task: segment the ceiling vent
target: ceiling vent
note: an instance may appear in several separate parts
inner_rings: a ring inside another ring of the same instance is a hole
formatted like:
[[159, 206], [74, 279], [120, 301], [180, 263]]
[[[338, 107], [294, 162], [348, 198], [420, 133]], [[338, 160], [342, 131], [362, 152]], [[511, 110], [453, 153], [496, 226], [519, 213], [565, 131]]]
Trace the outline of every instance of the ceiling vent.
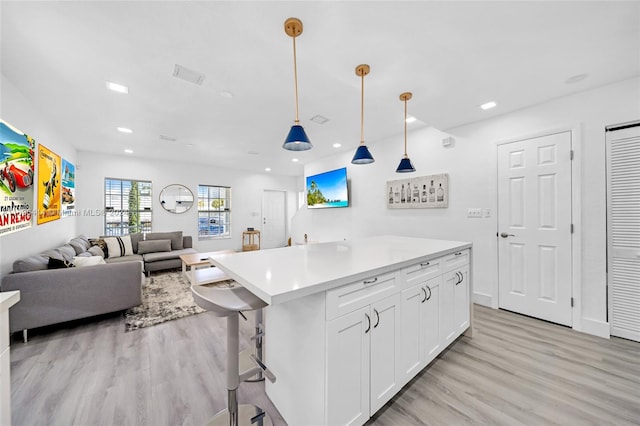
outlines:
[[205, 79], [205, 75], [201, 73], [191, 70], [183, 66], [176, 64], [174, 69], [173, 76], [180, 79], [199, 85], [202, 85], [203, 80]]
[[160, 135], [159, 138], [162, 140], [172, 142], [176, 142], [176, 138], [164, 135]]
[[316, 115], [311, 118], [310, 117], [310, 121], [314, 122], [318, 124], [323, 124], [330, 120], [329, 119], [323, 116], [319, 115]]

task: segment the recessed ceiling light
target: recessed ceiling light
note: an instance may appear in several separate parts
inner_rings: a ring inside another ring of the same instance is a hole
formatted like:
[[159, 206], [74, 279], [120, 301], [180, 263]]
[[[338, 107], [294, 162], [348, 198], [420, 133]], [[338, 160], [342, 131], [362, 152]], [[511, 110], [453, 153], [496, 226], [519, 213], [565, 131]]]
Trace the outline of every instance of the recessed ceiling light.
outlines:
[[338, 148], [341, 147], [341, 144], [339, 143], [335, 143], [332, 145], [334, 148]]
[[300, 160], [297, 158], [292, 158], [291, 162], [292, 161], [293, 162], [297, 162]]
[[314, 122], [319, 124], [323, 124], [330, 120], [329, 119], [323, 116], [319, 115], [314, 115], [310, 120]]
[[416, 121], [417, 119], [413, 116], [408, 116], [405, 121], [407, 122], [405, 123], [412, 123]]
[[123, 127], [117, 127], [117, 130], [120, 132], [130, 134], [133, 132], [132, 129]]
[[221, 97], [229, 99], [233, 98], [234, 94], [228, 91], [221, 91], [219, 94]]
[[106, 81], [106, 85], [107, 89], [120, 93], [126, 94], [130, 93], [128, 87], [120, 84], [108, 81]]
[[264, 169], [266, 170], [264, 171], [270, 172], [271, 170], [272, 169], [268, 167]]
[[488, 102], [481, 105], [480, 106], [481, 109], [486, 110], [493, 108], [497, 106], [497, 103], [493, 101], [489, 102]]
[[197, 85], [201, 85], [205, 78], [205, 75], [196, 71], [187, 68], [178, 64], [175, 64], [173, 75], [174, 77], [193, 83]]
[[579, 74], [571, 77], [566, 80], [565, 79], [565, 84], [572, 84], [577, 83], [587, 78], [588, 74]]
[[128, 154], [132, 154], [134, 151], [130, 149], [125, 149], [124, 152]]
[[251, 155], [257, 155], [261, 154], [259, 152], [254, 150], [250, 150], [249, 152], [248, 150], [248, 154]]

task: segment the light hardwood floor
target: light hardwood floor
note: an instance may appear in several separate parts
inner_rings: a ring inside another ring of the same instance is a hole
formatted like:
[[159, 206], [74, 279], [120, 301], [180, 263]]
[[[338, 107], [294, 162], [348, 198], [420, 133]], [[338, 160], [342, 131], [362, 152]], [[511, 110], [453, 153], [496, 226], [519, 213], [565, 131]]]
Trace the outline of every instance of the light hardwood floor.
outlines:
[[[640, 424], [640, 343], [614, 338], [607, 340], [575, 332], [570, 329], [507, 312], [475, 306], [475, 338], [462, 337], [413, 380], [367, 424], [374, 425], [457, 425], [462, 424], [523, 425], [627, 425]], [[126, 333], [120, 316], [105, 317], [96, 321], [34, 333], [26, 345], [14, 339], [11, 349], [13, 425], [202, 425], [225, 404], [225, 320], [205, 313]], [[242, 383], [239, 392], [239, 400], [253, 402], [265, 408], [277, 426], [286, 424], [264, 393], [263, 383]], [[242, 341], [248, 341], [253, 322], [250, 316], [248, 322], [241, 321]]]

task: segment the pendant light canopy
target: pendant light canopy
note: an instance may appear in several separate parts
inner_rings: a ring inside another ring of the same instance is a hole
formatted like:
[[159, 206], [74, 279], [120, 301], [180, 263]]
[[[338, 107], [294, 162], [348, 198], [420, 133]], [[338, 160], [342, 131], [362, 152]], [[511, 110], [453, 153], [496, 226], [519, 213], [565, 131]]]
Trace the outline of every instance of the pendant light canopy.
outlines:
[[396, 170], [397, 173], [402, 173], [415, 172], [415, 169], [410, 160], [407, 153], [407, 101], [412, 98], [412, 93], [408, 92], [405, 92], [400, 95], [399, 99], [404, 102], [405, 117], [404, 122], [404, 155], [400, 162], [399, 166]]
[[292, 151], [302, 151], [311, 149], [312, 145], [303, 128], [299, 123], [298, 104], [298, 89], [297, 74], [296, 51], [296, 37], [302, 34], [303, 28], [302, 22], [297, 18], [287, 18], [284, 24], [285, 33], [293, 39], [294, 76], [295, 94], [295, 108], [296, 116], [295, 121], [288, 134], [283, 145], [284, 149]]
[[369, 164], [375, 161], [364, 142], [364, 76], [370, 73], [370, 65], [362, 64], [356, 67], [355, 71], [357, 76], [361, 76], [361, 138], [360, 143], [351, 162], [353, 164]]

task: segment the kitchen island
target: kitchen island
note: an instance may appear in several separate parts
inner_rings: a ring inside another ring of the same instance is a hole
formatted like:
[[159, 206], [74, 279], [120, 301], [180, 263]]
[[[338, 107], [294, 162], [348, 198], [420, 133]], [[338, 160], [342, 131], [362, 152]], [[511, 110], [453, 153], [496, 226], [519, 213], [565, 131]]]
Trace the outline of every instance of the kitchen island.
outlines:
[[277, 377], [276, 383], [266, 383], [266, 392], [289, 425], [308, 424], [320, 425], [363, 424], [410, 380], [460, 335], [471, 328], [471, 243], [393, 236], [366, 238], [225, 255], [210, 259], [213, 263], [242, 285], [269, 304], [265, 311], [265, 361]]

